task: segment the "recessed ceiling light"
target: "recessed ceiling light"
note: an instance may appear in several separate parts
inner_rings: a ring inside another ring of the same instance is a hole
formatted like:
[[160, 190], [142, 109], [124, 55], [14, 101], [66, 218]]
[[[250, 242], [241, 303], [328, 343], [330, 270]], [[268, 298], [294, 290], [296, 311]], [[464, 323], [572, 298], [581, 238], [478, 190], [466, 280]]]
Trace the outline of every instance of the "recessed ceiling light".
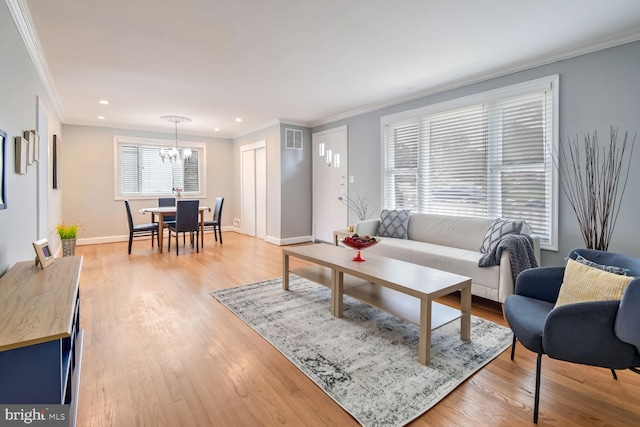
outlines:
[[103, 116], [97, 116], [97, 119], [101, 120], [105, 120], [105, 117]]
[[216, 128], [218, 127], [214, 128], [214, 131], [219, 132], [220, 130], [220, 128]]
[[102, 100], [100, 100], [99, 103], [104, 105], [108, 105], [109, 103], [109, 101], [104, 99]]
[[235, 122], [242, 122], [242, 119], [240, 117], [236, 117], [238, 118], [235, 118]]

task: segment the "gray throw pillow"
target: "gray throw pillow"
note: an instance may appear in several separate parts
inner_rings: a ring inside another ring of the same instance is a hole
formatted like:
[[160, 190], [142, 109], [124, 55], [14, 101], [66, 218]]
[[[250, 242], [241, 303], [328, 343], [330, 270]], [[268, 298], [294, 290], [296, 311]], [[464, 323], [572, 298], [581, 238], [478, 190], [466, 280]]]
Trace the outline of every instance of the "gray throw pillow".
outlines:
[[521, 232], [523, 225], [523, 221], [515, 221], [496, 218], [487, 231], [484, 237], [479, 251], [486, 254], [492, 252], [502, 238], [507, 235], [513, 234], [517, 235]]
[[379, 229], [376, 234], [381, 237], [388, 237], [404, 239], [408, 239], [408, 225], [410, 214], [410, 210], [386, 210], [386, 209], [381, 212]]
[[587, 259], [582, 256], [576, 252], [576, 261], [582, 264], [605, 271], [610, 273], [627, 276], [629, 271], [628, 269], [616, 266], [602, 265]]

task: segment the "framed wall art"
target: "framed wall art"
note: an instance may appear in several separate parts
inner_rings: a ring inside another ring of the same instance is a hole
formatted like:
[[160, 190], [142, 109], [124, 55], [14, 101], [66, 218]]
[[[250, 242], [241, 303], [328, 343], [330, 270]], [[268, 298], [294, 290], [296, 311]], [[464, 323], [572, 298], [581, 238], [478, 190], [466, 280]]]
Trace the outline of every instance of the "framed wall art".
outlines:
[[28, 142], [23, 136], [15, 137], [15, 159], [16, 173], [23, 174], [27, 174], [28, 158], [29, 154], [28, 151]]
[[6, 190], [5, 191], [6, 184], [5, 180], [6, 160], [6, 132], [0, 130], [0, 187], [0, 209], [7, 209]]
[[34, 163], [35, 159], [35, 131], [28, 130], [23, 132], [23, 136], [26, 141], [27, 141], [28, 147], [28, 165], [32, 165]]
[[53, 135], [52, 156], [52, 164], [53, 162], [52, 168], [53, 174], [52, 181], [53, 189], [59, 189], [60, 183], [59, 177], [60, 171], [60, 149], [61, 141], [59, 137], [55, 134]]

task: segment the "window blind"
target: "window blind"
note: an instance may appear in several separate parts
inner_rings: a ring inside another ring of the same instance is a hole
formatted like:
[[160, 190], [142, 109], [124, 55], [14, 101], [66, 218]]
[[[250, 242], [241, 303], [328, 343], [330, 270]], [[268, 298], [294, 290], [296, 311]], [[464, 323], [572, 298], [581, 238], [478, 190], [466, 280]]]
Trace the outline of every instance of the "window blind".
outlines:
[[400, 119], [394, 120], [398, 115], [383, 118], [383, 193], [383, 205], [390, 209], [408, 209], [418, 212], [447, 215], [516, 219], [525, 220], [546, 247], [554, 246], [554, 210], [552, 204], [557, 186], [553, 181], [551, 151], [557, 142], [553, 131], [553, 92], [550, 81], [524, 88], [519, 85], [513, 89], [474, 96], [471, 102], [450, 103], [402, 113]]
[[[116, 168], [116, 199], [136, 197], [155, 197], [172, 194], [173, 187], [183, 187], [183, 195], [188, 195], [193, 197], [205, 195], [204, 183], [204, 146], [183, 146], [179, 147], [180, 158], [173, 162], [167, 160], [163, 161], [159, 154], [161, 147], [167, 148], [167, 144], [160, 144], [138, 139], [116, 138], [115, 158]], [[187, 148], [191, 149], [191, 156], [183, 160], [183, 150]]]

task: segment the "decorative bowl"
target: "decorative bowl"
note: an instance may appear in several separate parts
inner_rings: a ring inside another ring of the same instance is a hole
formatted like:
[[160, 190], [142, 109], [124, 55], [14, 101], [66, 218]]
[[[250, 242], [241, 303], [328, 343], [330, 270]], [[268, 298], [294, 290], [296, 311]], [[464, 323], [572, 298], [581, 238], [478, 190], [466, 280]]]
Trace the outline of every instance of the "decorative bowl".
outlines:
[[356, 235], [352, 236], [347, 236], [340, 241], [346, 246], [353, 249], [358, 251], [356, 256], [351, 260], [358, 262], [366, 261], [361, 255], [360, 251], [369, 247], [373, 246], [381, 240], [377, 238], [369, 238], [367, 235], [362, 238]]

